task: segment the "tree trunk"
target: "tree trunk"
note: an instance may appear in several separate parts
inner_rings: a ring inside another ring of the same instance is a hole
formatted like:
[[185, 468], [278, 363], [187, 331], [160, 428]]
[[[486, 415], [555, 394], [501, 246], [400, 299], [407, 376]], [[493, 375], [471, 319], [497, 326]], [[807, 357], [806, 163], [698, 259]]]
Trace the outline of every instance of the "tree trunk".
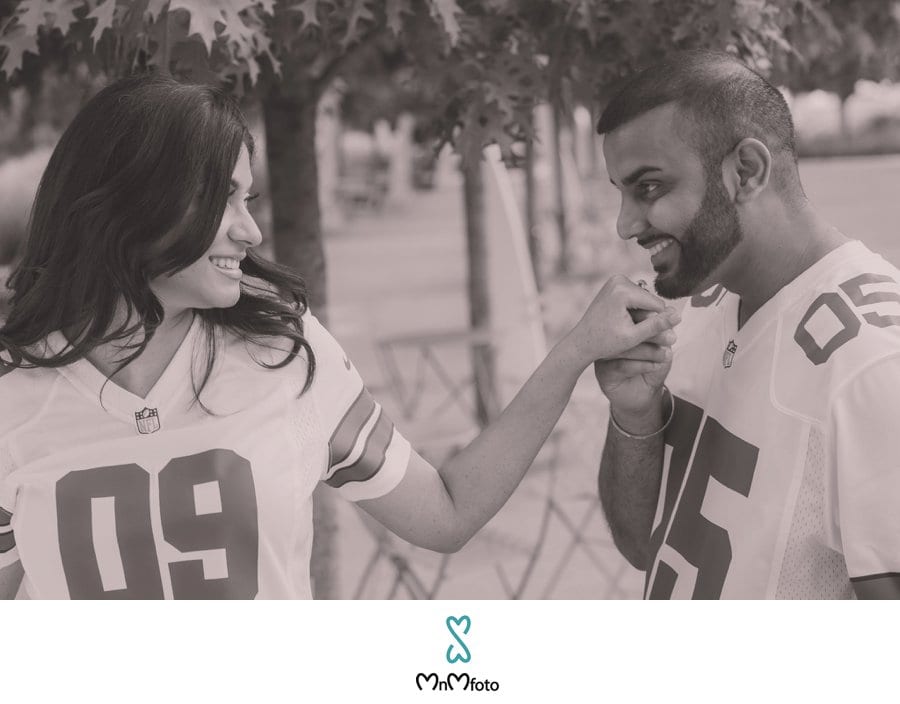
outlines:
[[849, 95], [842, 95], [840, 101], [839, 109], [840, 129], [842, 139], [845, 147], [850, 145], [853, 139], [853, 135], [850, 126], [848, 117], [848, 101]]
[[540, 251], [540, 244], [538, 236], [537, 209], [534, 167], [535, 167], [535, 153], [534, 142], [533, 138], [527, 140], [524, 164], [525, 194], [525, 219], [528, 247], [534, 275], [536, 287], [539, 292], [543, 290], [543, 284], [541, 272]]
[[[300, 80], [292, 80], [286, 75], [284, 81], [273, 83], [262, 100], [266, 137], [266, 152], [272, 208], [272, 227], [273, 245], [276, 261], [300, 272], [307, 286], [310, 306], [322, 323], [327, 323], [326, 309], [327, 297], [325, 264], [320, 215], [316, 139], [317, 102], [311, 85]], [[313, 495], [313, 514], [314, 536], [311, 559], [311, 576], [314, 597], [318, 599], [335, 599], [340, 597], [338, 574], [336, 510], [332, 493], [320, 487]]]
[[[470, 327], [488, 329], [491, 323], [487, 257], [488, 253], [485, 228], [484, 186], [481, 160], [463, 164], [464, 200], [466, 225], [468, 288]], [[488, 344], [473, 344], [471, 352], [473, 374], [475, 382], [475, 395], [477, 419], [482, 428], [498, 413], [494, 369], [494, 356], [492, 347]]]
[[310, 85], [298, 80], [295, 84], [275, 83], [263, 98], [263, 109], [266, 134], [266, 151], [272, 207], [272, 229], [275, 258], [279, 263], [295, 269], [301, 273], [307, 285], [311, 308], [319, 316], [327, 302], [325, 265], [320, 216], [318, 174], [316, 146], [316, 124], [317, 104]]
[[26, 82], [17, 98], [22, 100], [18, 126], [18, 138], [11, 151], [13, 155], [26, 154], [32, 151], [35, 147], [35, 129], [37, 125], [40, 105], [43, 99], [43, 74], [41, 73], [32, 81]]
[[569, 236], [566, 219], [566, 200], [560, 139], [562, 116], [560, 107], [555, 102], [552, 111], [552, 144], [551, 148], [554, 165], [553, 173], [554, 177], [554, 193], [555, 197], [554, 210], [555, 219], [560, 243], [559, 258], [557, 269], [560, 274], [567, 274], [569, 270]]
[[589, 150], [588, 157], [589, 171], [588, 176], [590, 180], [596, 179], [600, 173], [600, 162], [598, 152], [600, 146], [598, 143], [598, 137], [592, 125], [589, 134]]

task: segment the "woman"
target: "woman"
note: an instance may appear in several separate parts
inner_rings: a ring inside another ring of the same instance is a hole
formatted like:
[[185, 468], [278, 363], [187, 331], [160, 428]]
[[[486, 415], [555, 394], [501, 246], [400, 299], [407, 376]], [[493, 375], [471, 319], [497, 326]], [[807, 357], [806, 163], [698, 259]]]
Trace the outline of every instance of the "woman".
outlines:
[[[606, 286], [581, 321], [552, 352], [497, 421], [438, 472], [412, 450], [371, 397], [338, 344], [309, 312], [301, 279], [253, 253], [262, 237], [250, 214], [252, 138], [238, 108], [218, 90], [151, 76], [122, 80], [104, 89], [83, 108], [58, 143], [39, 186], [22, 263], [11, 280], [11, 311], [0, 336], [0, 592], [34, 598], [298, 598], [310, 597], [311, 493], [320, 480], [336, 488], [402, 538], [433, 550], [456, 551], [499, 509], [517, 485], [561, 413], [580, 373], [595, 359], [624, 356], [628, 365], [651, 369], [666, 358], [677, 316], [655, 297], [620, 279]], [[628, 308], [654, 311], [646, 321], [633, 324]]]

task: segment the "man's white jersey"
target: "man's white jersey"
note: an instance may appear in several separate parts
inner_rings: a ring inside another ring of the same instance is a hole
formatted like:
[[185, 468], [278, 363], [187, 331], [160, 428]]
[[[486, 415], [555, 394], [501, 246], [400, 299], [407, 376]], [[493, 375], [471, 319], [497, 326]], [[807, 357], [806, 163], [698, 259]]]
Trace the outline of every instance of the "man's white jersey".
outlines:
[[[304, 332], [318, 362], [311, 388], [301, 395], [307, 369], [303, 355], [282, 369], [265, 369], [256, 360], [272, 363], [284, 359], [284, 352], [253, 346], [223, 334], [213, 372], [197, 405], [191, 379], [202, 379], [205, 340], [199, 316], [163, 376], [144, 399], [109, 382], [86, 359], [61, 368], [16, 369], [0, 377], [0, 567], [20, 559], [25, 572], [24, 595], [35, 598], [309, 598], [309, 564], [312, 535], [311, 493], [322, 480], [351, 500], [375, 498], [392, 490], [404, 476], [411, 449], [367, 391], [340, 347], [311, 314], [304, 317]], [[55, 333], [46, 343], [54, 348], [65, 347], [65, 339]]]
[[651, 540], [651, 566], [647, 573], [645, 596], [649, 598], [832, 598], [852, 596], [851, 581], [900, 572], [900, 272], [858, 242], [851, 242], [837, 248], [782, 289], [737, 330], [740, 298], [718, 287], [694, 298], [685, 310], [668, 385], [675, 398], [675, 416], [666, 432], [663, 480]]

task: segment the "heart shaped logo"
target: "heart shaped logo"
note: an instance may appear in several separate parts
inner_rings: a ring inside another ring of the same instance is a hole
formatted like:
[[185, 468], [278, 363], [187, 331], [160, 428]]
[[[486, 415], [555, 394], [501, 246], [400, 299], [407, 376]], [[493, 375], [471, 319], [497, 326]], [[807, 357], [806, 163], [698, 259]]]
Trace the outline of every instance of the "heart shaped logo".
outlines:
[[437, 673], [432, 673], [428, 675], [423, 673], [419, 673], [416, 678], [416, 685], [420, 691], [424, 689], [423, 680], [426, 685], [430, 683], [433, 677], [433, 684], [431, 684], [431, 690], [435, 690], [437, 688], [439, 681], [439, 677]]
[[446, 651], [446, 660], [451, 664], [458, 662], [468, 663], [471, 659], [471, 655], [469, 650], [457, 629], [461, 629], [462, 635], [468, 634], [471, 626], [471, 619], [466, 615], [459, 617], [449, 616], [446, 620], [446, 626], [459, 647], [458, 651], [456, 647], [452, 642]]

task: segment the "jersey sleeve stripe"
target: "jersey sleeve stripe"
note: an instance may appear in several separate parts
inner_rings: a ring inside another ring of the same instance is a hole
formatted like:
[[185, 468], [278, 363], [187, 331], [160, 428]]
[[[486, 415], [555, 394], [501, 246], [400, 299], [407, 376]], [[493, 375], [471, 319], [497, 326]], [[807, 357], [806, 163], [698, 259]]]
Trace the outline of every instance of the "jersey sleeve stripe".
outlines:
[[12, 514], [4, 509], [0, 508], [0, 527], [4, 527], [9, 526], [11, 522]]
[[16, 544], [13, 531], [2, 533], [0, 533], [0, 554], [8, 552], [14, 548]]
[[327, 484], [335, 488], [340, 487], [349, 482], [360, 482], [368, 480], [376, 474], [384, 464], [387, 450], [393, 435], [394, 425], [382, 410], [378, 419], [366, 442], [363, 452], [357, 461], [352, 464], [338, 470], [332, 476], [326, 480]]
[[334, 466], [344, 461], [349, 457], [355, 446], [360, 433], [375, 410], [375, 401], [366, 389], [362, 388], [356, 399], [347, 411], [332, 435], [329, 444], [330, 459], [329, 466]]

